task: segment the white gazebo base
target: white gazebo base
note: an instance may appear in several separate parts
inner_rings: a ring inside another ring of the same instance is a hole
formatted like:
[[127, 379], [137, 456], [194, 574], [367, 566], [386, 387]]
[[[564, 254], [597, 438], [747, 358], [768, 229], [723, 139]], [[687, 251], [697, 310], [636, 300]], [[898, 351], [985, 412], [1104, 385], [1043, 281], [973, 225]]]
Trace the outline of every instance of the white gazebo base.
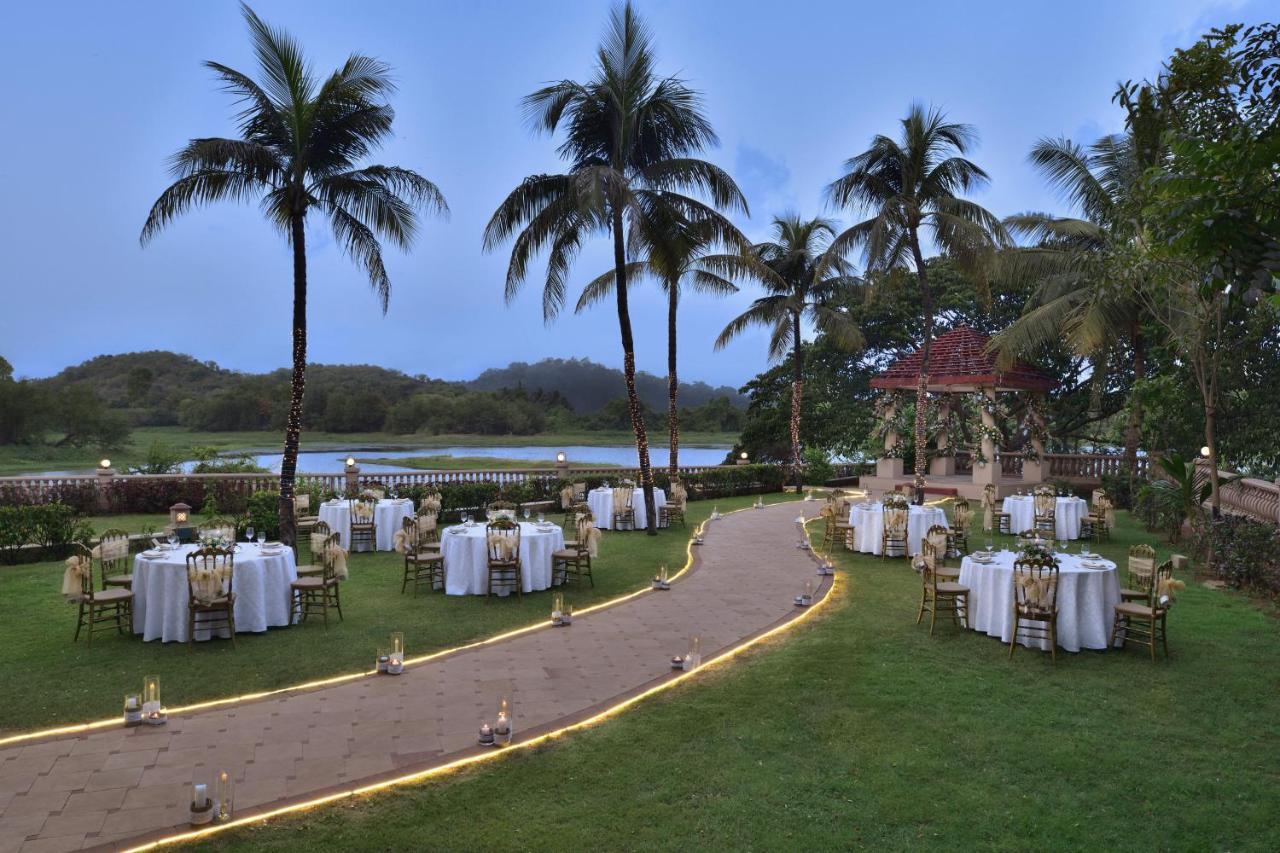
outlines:
[[[948, 496], [962, 496], [972, 501], [982, 501], [984, 484], [974, 482], [972, 476], [967, 474], [936, 475], [932, 474], [925, 476], [926, 496], [928, 500]], [[859, 480], [859, 488], [877, 495], [883, 492], [896, 490], [911, 495], [915, 477], [909, 472], [900, 477], [862, 476]], [[997, 500], [1015, 493], [1020, 489], [1027, 489], [1039, 484], [1027, 482], [1019, 476], [1004, 476], [996, 481]]]

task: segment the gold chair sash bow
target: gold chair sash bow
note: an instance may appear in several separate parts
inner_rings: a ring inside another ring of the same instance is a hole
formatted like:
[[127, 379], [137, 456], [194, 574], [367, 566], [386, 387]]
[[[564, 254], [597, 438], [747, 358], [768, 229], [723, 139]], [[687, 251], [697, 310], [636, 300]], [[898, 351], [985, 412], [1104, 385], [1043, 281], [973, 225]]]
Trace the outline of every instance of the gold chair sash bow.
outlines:
[[356, 501], [352, 506], [352, 519], [366, 522], [372, 519], [373, 515], [373, 504], [365, 501]]
[[671, 491], [672, 503], [682, 509], [686, 509], [688, 494], [686, 489], [681, 484], [672, 484]]
[[83, 595], [87, 579], [91, 578], [92, 566], [91, 560], [83, 556], [75, 555], [66, 559], [61, 594], [68, 599], [75, 599]]
[[115, 539], [102, 542], [91, 551], [93, 556], [102, 560], [108, 562], [127, 557], [129, 552], [129, 539]]
[[900, 536], [905, 536], [907, 532], [909, 510], [898, 507], [890, 507], [883, 511], [884, 519], [883, 517], [885, 531], [891, 535]]
[[630, 500], [634, 494], [633, 488], [627, 487], [621, 487], [613, 489], [612, 499], [614, 512], [622, 512], [629, 504]]
[[347, 558], [348, 552], [340, 546], [336, 544], [328, 544], [324, 550], [324, 556], [326, 560], [332, 564], [334, 576], [340, 580], [346, 580], [349, 575], [347, 563]]
[[996, 504], [996, 487], [991, 484], [984, 485], [982, 500], [982, 505], [984, 512], [984, 531], [991, 531], [993, 527]]
[[592, 558], [598, 557], [598, 549], [602, 536], [601, 532], [590, 519], [578, 521], [578, 537], [579, 547], [585, 549]]
[[323, 553], [329, 534], [321, 533], [312, 533], [310, 536], [310, 550], [312, 555], [316, 554]]
[[1015, 583], [1024, 590], [1025, 600], [1028, 605], [1036, 608], [1047, 609], [1053, 605], [1056, 582], [1056, 575], [1047, 574], [1037, 577], [1031, 573], [1015, 573]]
[[515, 557], [518, 547], [517, 541], [512, 537], [496, 533], [490, 533], [486, 536], [490, 554], [496, 554], [500, 560], [510, 560]]
[[559, 491], [560, 500], [562, 509], [569, 509], [575, 501], [575, 491], [573, 485], [566, 485]]
[[196, 566], [188, 566], [188, 576], [193, 596], [199, 604], [208, 605], [212, 603], [223, 596], [225, 583], [232, 569], [230, 565], [224, 563], [219, 565]]
[[442, 505], [442, 501], [439, 495], [431, 494], [423, 497], [419, 504], [419, 512], [423, 514], [438, 515]]
[[1162, 577], [1157, 585], [1156, 592], [1156, 602], [1158, 607], [1165, 607], [1172, 603], [1176, 598], [1176, 592], [1185, 589], [1186, 585], [1183, 581], [1170, 577]]

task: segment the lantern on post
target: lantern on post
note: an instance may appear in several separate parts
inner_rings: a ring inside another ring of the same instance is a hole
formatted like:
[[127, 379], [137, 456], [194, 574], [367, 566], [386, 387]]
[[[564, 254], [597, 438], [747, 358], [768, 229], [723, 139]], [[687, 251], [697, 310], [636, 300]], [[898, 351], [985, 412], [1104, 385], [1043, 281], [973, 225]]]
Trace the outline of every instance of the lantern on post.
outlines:
[[569, 467], [567, 459], [567, 455], [563, 450], [556, 453], [555, 467], [558, 474], [562, 480], [567, 477]]
[[193, 531], [190, 517], [191, 507], [185, 503], [179, 502], [169, 507], [169, 518], [168, 531], [182, 541], [190, 541]]
[[745, 465], [749, 464], [749, 454], [745, 450], [740, 453], [736, 462], [737, 465]]
[[344, 470], [345, 478], [345, 493], [349, 498], [358, 494], [358, 475], [360, 470], [354, 457], [346, 457]]

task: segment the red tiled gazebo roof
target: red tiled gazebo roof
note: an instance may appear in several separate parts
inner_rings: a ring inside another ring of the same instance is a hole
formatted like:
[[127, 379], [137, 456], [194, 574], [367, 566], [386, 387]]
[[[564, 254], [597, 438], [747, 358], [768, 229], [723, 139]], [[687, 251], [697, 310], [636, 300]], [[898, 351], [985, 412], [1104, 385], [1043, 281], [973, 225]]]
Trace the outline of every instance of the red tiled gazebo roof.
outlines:
[[[985, 351], [989, 341], [988, 335], [961, 325], [933, 340], [930, 357], [928, 389], [932, 391], [959, 391], [990, 387], [1000, 390], [1046, 392], [1056, 385], [1054, 380], [1019, 359], [1007, 370], [998, 370], [995, 356]], [[918, 350], [899, 359], [880, 375], [870, 380], [871, 387], [880, 389], [916, 388], [922, 355]]]

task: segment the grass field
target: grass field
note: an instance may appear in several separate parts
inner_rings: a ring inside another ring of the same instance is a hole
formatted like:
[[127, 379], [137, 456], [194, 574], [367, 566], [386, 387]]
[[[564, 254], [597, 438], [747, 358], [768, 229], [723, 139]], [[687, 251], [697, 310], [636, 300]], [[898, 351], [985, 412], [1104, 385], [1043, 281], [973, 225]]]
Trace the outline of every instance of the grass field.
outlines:
[[[932, 636], [914, 622], [920, 582], [903, 562], [842, 553], [837, 602], [804, 626], [589, 730], [479, 768], [223, 835], [200, 846], [208, 850], [293, 851], [323, 846], [346, 850], [701, 850], [968, 849], [1001, 850], [1274, 850], [1280, 848], [1280, 695], [1274, 680], [1280, 665], [1280, 622], [1248, 599], [1188, 582], [1170, 619], [1172, 658], [1151, 664], [1142, 650], [1061, 654], [1056, 668], [1045, 654], [1023, 650], [1010, 662], [1000, 641], [947, 626]], [[1122, 516], [1116, 538], [1099, 549], [1115, 559], [1147, 535]]]
[[[167, 703], [174, 705], [294, 684], [320, 677], [368, 669], [377, 648], [385, 645], [389, 631], [403, 631], [410, 654], [426, 653], [550, 618], [551, 592], [487, 603], [482, 597], [400, 594], [403, 559], [393, 552], [351, 555], [350, 578], [341, 589], [345, 621], [324, 630], [319, 622], [257, 634], [239, 634], [235, 650], [226, 640], [197, 644], [189, 654], [185, 644], [144, 643], [135, 635], [98, 634], [91, 649], [84, 640], [73, 644], [76, 610], [58, 595], [64, 565], [54, 562], [0, 568], [0, 598], [6, 614], [0, 623], [0, 684], [12, 701], [0, 703], [0, 733], [99, 718], [119, 713], [121, 695], [130, 688], [139, 689], [145, 674], [160, 674]], [[568, 588], [564, 597], [578, 608], [643, 587], [661, 562], [677, 567], [684, 562], [689, 530], [678, 526], [653, 538], [640, 533], [606, 533], [595, 568], [595, 588]], [[94, 519], [97, 530], [110, 525], [139, 526], [147, 515]], [[690, 503], [690, 528], [711, 513], [712, 501]], [[722, 509], [749, 505], [751, 497], [717, 500]]]
[[[425, 435], [395, 435], [380, 433], [335, 434], [331, 433], [303, 433], [301, 451], [334, 450], [344, 452], [375, 451], [380, 449], [459, 446], [477, 447], [510, 446], [625, 446], [634, 444], [634, 436], [628, 431], [613, 432], [549, 433], [527, 436]], [[155, 441], [167, 445], [188, 459], [193, 446], [210, 446], [222, 451], [279, 452], [282, 444], [282, 435], [275, 432], [194, 432], [178, 427], [140, 427], [133, 430], [128, 446], [105, 454], [119, 471], [142, 462]], [[90, 473], [104, 454], [93, 448], [55, 448], [43, 446], [0, 445], [0, 476], [57, 470]], [[739, 439], [735, 433], [681, 433], [681, 444], [686, 447], [732, 445]]]

